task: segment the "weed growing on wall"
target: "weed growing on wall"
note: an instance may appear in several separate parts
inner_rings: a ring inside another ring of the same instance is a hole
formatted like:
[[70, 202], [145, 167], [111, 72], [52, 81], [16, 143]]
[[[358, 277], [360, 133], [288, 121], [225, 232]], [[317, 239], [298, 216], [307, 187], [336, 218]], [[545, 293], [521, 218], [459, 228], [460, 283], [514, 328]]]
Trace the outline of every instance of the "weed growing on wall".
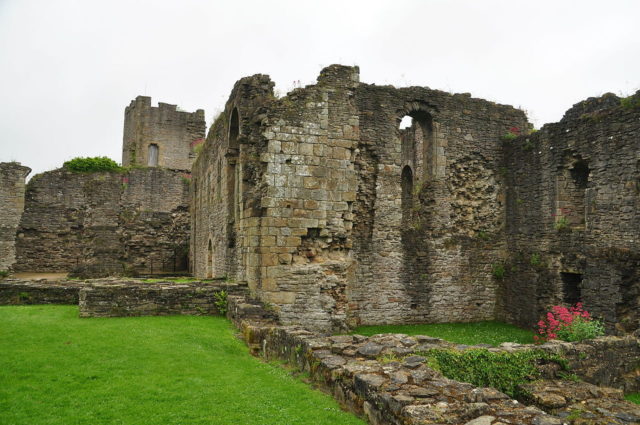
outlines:
[[0, 279], [4, 279], [5, 278], [9, 275], [9, 271], [5, 270], [0, 270]]
[[503, 264], [493, 264], [492, 267], [492, 273], [495, 278], [501, 280], [504, 278], [506, 272], [505, 268]]
[[539, 350], [527, 350], [515, 352], [491, 352], [485, 349], [473, 349], [462, 351], [438, 349], [434, 349], [421, 354], [426, 357], [429, 366], [441, 372], [448, 378], [464, 382], [468, 382], [480, 387], [493, 387], [515, 398], [525, 396], [519, 386], [541, 377], [537, 365], [552, 362], [558, 363], [565, 369], [566, 361], [559, 356], [550, 354]]
[[215, 293], [214, 294], [215, 299], [214, 304], [217, 309], [222, 316], [226, 316], [226, 315], [228, 308], [228, 303], [227, 297], [228, 299], [228, 295], [227, 291], [223, 290]]
[[119, 171], [121, 167], [116, 162], [109, 158], [104, 156], [102, 157], [77, 157], [63, 163], [63, 168], [69, 171], [83, 173], [110, 171]]

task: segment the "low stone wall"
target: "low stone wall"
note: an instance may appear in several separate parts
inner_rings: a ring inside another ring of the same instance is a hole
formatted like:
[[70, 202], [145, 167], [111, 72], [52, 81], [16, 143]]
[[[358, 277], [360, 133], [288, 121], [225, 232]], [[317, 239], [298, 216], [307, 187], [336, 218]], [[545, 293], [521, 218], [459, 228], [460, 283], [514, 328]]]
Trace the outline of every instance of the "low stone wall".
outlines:
[[[640, 422], [640, 407], [624, 400], [622, 390], [603, 388], [587, 383], [554, 379], [554, 369], [547, 371], [547, 379], [538, 381], [527, 388], [532, 406], [527, 406], [494, 389], [482, 388], [448, 379], [426, 365], [423, 357], [415, 354], [434, 348], [465, 349], [469, 348], [426, 336], [411, 337], [398, 334], [377, 335], [369, 338], [356, 335], [322, 336], [298, 327], [280, 326], [256, 305], [240, 297], [229, 297], [228, 317], [242, 330], [243, 336], [254, 353], [287, 361], [300, 371], [306, 372], [348, 409], [367, 418], [373, 425], [392, 424], [463, 424], [468, 425], [529, 424], [541, 425], [580, 424], [631, 424]], [[589, 351], [616, 347], [615, 338], [608, 337], [584, 344], [573, 344], [578, 359], [586, 365], [599, 362], [602, 357]], [[573, 357], [572, 348], [563, 343], [552, 342], [537, 348], [554, 352], [566, 352], [570, 364], [580, 365]], [[530, 346], [506, 344], [489, 350], [496, 351], [511, 351], [534, 348]], [[605, 379], [593, 372], [594, 379], [615, 381], [611, 376], [624, 374], [626, 369], [616, 372], [617, 359], [611, 365], [610, 377]], [[377, 361], [384, 355], [394, 355], [403, 360], [387, 362]], [[619, 344], [630, 350], [633, 342], [625, 340]], [[615, 354], [609, 353], [608, 358], [614, 358]], [[591, 347], [583, 350], [579, 345]], [[573, 373], [581, 373], [579, 367]]]
[[13, 279], [0, 280], [0, 305], [15, 305], [56, 304], [71, 305], [78, 304], [80, 289], [86, 284], [83, 282], [79, 282], [47, 280], [28, 281]]
[[143, 283], [132, 281], [98, 282], [85, 286], [80, 292], [79, 297], [80, 317], [117, 317], [140, 316], [183, 315], [214, 315], [221, 314], [216, 305], [216, 294], [222, 291], [233, 294], [239, 294], [244, 292], [245, 286], [223, 282], [211, 283], [198, 282], [182, 283], [167, 282], [149, 283]]

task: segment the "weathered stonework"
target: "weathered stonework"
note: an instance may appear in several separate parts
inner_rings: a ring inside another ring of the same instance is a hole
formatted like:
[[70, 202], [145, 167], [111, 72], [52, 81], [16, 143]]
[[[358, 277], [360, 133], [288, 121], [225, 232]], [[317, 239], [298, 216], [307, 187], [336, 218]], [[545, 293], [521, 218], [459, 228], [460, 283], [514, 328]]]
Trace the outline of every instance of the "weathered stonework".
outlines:
[[550, 305], [582, 301], [590, 313], [605, 320], [609, 331], [627, 333], [640, 328], [640, 108], [631, 106], [640, 96], [640, 92], [623, 104], [619, 98], [611, 94], [581, 102], [568, 111], [560, 122], [546, 125], [538, 132], [504, 142], [507, 205], [506, 212], [508, 255], [504, 262], [506, 274], [501, 286], [499, 317], [522, 326], [531, 326]]
[[18, 163], [11, 162], [9, 163], [0, 163], [0, 271], [11, 269], [15, 262], [15, 248], [16, 232], [24, 206], [25, 180], [31, 170], [27, 167], [23, 166]]
[[204, 113], [202, 108], [192, 113], [181, 111], [174, 105], [159, 102], [158, 107], [151, 107], [151, 97], [139, 96], [125, 109], [122, 161], [123, 166], [135, 165], [148, 166], [154, 166], [182, 170], [190, 170], [195, 156], [195, 149], [204, 139], [206, 128]]
[[[364, 417], [373, 425], [461, 424], [468, 425], [530, 424], [534, 425], [637, 424], [640, 419], [640, 407], [623, 399], [623, 390], [607, 387], [599, 387], [591, 383], [558, 379], [559, 364], [539, 365], [544, 378], [524, 385], [529, 396], [519, 402], [492, 388], [482, 388], [445, 378], [437, 371], [427, 366], [422, 354], [432, 349], [465, 350], [476, 347], [458, 345], [428, 336], [409, 336], [401, 334], [383, 334], [367, 337], [355, 335], [322, 336], [299, 327], [279, 325], [261, 311], [259, 303], [252, 303], [245, 298], [231, 296], [229, 300], [228, 317], [239, 327], [246, 342], [255, 353], [270, 359], [284, 360], [295, 369], [309, 374], [312, 380], [334, 396], [344, 407]], [[497, 352], [539, 349], [568, 357], [573, 372], [585, 380], [599, 384], [612, 384], [630, 391], [640, 389], [640, 377], [628, 380], [629, 360], [637, 360], [640, 349], [640, 341], [633, 337], [607, 337], [576, 344], [551, 342], [538, 347], [506, 343], [488, 350]], [[587, 363], [594, 365], [601, 361], [603, 355], [607, 357], [606, 371], [602, 364], [598, 368], [604, 372], [593, 374], [591, 367], [583, 367]], [[385, 362], [384, 357], [397, 359]], [[605, 347], [606, 354], [600, 352]]]
[[17, 253], [16, 271], [47, 272], [63, 272], [76, 271], [86, 277], [139, 273], [173, 272], [187, 269], [188, 240], [189, 236], [188, 189], [189, 180], [180, 171], [157, 168], [140, 168], [121, 173], [73, 173], [60, 169], [34, 176], [27, 187], [25, 210], [20, 223], [16, 247]]
[[178, 283], [171, 282], [143, 283], [132, 281], [115, 281], [111, 282], [94, 282], [83, 287], [79, 293], [79, 299], [80, 317], [121, 317], [144, 316], [185, 315], [220, 315], [216, 295], [222, 292], [229, 294], [239, 294], [244, 292], [244, 287], [223, 282], [200, 282]]
[[[524, 113], [511, 107], [425, 88], [398, 89], [359, 83], [358, 67], [333, 66], [323, 69], [316, 85], [294, 90], [281, 100], [274, 97], [269, 77], [260, 74], [237, 82], [223, 113], [210, 129], [204, 149], [194, 165], [191, 254], [196, 277], [228, 275], [246, 282], [261, 299], [274, 305], [285, 323], [300, 323], [323, 330], [359, 324], [478, 320], [494, 318], [497, 284], [490, 269], [504, 254], [503, 219], [504, 212], [500, 170], [502, 160], [500, 138], [510, 127], [529, 128]], [[412, 116], [412, 128], [399, 130], [402, 117]], [[491, 235], [491, 244], [477, 235]]]

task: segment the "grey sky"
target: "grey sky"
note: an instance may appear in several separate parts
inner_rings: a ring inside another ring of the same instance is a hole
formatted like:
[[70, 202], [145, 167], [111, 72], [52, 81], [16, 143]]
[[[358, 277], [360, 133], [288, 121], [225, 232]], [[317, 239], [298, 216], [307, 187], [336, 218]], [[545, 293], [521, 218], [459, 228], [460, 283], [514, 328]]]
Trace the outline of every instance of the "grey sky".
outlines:
[[312, 84], [321, 68], [333, 63], [360, 65], [362, 82], [400, 86], [415, 85], [465, 93], [525, 109], [536, 126], [559, 120], [566, 109], [582, 99], [608, 92], [627, 95], [640, 88], [640, 36], [637, 29], [640, 1], [499, 1], [411, 0], [235, 1], [124, 1], [0, 0], [0, 157], [0, 161], [17, 160], [39, 172], [55, 168], [71, 157], [105, 155], [120, 162], [124, 107], [139, 94], [151, 95], [154, 105], [159, 101], [177, 104], [187, 111], [204, 108], [209, 126], [213, 115], [222, 107], [236, 79], [257, 73], [269, 74], [282, 94], [290, 90], [298, 79], [303, 84]]

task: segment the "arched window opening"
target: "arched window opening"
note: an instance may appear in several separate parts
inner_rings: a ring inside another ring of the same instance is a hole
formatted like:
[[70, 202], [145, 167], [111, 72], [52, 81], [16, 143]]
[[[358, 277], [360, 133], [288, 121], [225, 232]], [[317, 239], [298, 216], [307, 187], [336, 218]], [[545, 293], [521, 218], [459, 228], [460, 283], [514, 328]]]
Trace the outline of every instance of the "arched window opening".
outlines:
[[403, 117], [399, 123], [399, 128], [401, 144], [402, 160], [404, 164], [411, 164], [417, 176], [432, 177], [436, 175], [437, 153], [433, 127], [433, 120], [430, 114], [425, 111], [417, 110], [419, 111], [413, 111]]
[[148, 166], [153, 167], [154, 167], [158, 166], [159, 150], [159, 148], [157, 144], [150, 144], [148, 148]]
[[213, 278], [213, 253], [212, 242], [209, 238], [208, 245], [208, 250], [207, 259], [206, 272], [207, 278]]
[[589, 166], [587, 161], [578, 156], [569, 162], [569, 166], [565, 166], [557, 178], [557, 195], [556, 227], [562, 228], [567, 225], [574, 227], [580, 228], [586, 225], [587, 219], [587, 207], [588, 187], [590, 171]]
[[240, 132], [239, 125], [239, 116], [237, 108], [234, 108], [231, 114], [230, 122], [229, 127], [229, 142], [228, 146], [231, 148], [238, 149], [238, 137]]
[[410, 166], [406, 165], [403, 169], [401, 175], [401, 191], [402, 189], [401, 205], [403, 217], [403, 221], [409, 219], [413, 205], [413, 173]]

